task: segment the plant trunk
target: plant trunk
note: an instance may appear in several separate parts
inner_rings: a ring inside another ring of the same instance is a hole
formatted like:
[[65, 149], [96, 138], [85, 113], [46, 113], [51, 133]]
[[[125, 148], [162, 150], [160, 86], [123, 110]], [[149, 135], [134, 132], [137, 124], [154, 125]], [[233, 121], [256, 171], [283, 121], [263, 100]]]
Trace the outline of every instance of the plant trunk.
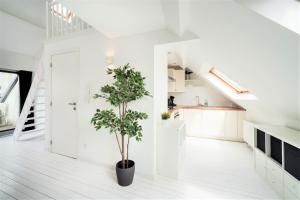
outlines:
[[129, 135], [127, 135], [128, 139], [127, 144], [127, 157], [126, 155], [127, 159], [127, 169], [129, 166], [129, 139], [130, 139]]
[[122, 167], [125, 168], [125, 151], [124, 140], [124, 136], [122, 133]]

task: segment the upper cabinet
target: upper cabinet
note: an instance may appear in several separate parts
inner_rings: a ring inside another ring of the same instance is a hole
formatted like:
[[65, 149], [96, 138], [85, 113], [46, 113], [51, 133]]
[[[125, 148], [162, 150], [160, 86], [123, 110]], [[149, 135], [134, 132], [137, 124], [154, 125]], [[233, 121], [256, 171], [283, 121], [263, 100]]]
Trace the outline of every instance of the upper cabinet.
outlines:
[[185, 90], [185, 70], [178, 70], [170, 68], [168, 70], [168, 92], [184, 92]]

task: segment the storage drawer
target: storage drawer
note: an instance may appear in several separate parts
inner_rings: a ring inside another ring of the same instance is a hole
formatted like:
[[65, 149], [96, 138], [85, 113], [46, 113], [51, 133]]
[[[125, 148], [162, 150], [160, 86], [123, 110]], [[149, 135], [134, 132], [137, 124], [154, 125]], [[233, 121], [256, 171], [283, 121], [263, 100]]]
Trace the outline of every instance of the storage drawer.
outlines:
[[299, 198], [300, 198], [300, 182], [296, 179], [291, 176], [291, 175], [286, 172], [284, 174], [284, 184], [287, 190], [288, 190], [292, 193]]
[[264, 179], [266, 176], [266, 157], [264, 153], [258, 149], [255, 148], [255, 166], [257, 173], [263, 177]]
[[267, 160], [267, 171], [271, 173], [272, 175], [273, 173], [274, 178], [277, 180], [282, 182], [283, 180], [283, 170], [281, 166], [282, 165], [280, 165], [271, 159], [269, 157]]
[[294, 192], [293, 194], [287, 187], [285, 187], [284, 192], [284, 199], [287, 200], [300, 200], [300, 198], [295, 195], [294, 196]]
[[267, 160], [267, 179], [269, 183], [270, 183], [272, 188], [281, 196], [283, 196], [283, 192], [284, 188], [283, 187], [283, 171], [280, 165], [279, 165], [274, 161], [269, 158]]
[[283, 182], [282, 177], [280, 180], [280, 175], [276, 174], [275, 174], [272, 172], [268, 170], [267, 171], [267, 179], [272, 188], [281, 196], [283, 196], [283, 190], [284, 190], [283, 186]]

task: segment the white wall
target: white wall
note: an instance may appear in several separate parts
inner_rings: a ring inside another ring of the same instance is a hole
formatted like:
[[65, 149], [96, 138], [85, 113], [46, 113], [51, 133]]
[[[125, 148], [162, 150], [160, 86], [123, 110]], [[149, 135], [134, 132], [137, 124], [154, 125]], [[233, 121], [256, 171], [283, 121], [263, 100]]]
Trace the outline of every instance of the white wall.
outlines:
[[45, 30], [41, 28], [15, 17], [4, 12], [0, 11], [0, 25], [1, 29], [0, 34], [0, 48], [7, 51], [25, 55], [33, 57], [38, 54], [42, 47], [46, 36]]
[[[125, 64], [128, 62], [143, 74], [146, 78], [146, 87], [153, 95], [154, 75], [154, 45], [171, 41], [178, 40], [178, 38], [164, 30], [132, 36], [130, 37], [125, 37], [113, 40], [109, 40], [98, 33], [94, 33], [89, 35], [76, 37], [46, 44], [46, 55], [52, 55], [59, 52], [77, 49], [80, 51], [80, 81], [78, 109], [79, 125], [79, 154], [80, 158], [99, 163], [103, 163], [112, 166], [120, 159], [117, 145], [114, 137], [108, 134], [107, 130], [101, 130], [97, 133], [90, 123], [90, 119], [95, 112], [96, 108], [108, 108], [110, 106], [102, 100], [90, 100], [89, 95], [89, 91], [93, 93], [112, 79], [106, 75], [106, 68], [105, 57], [107, 53], [114, 53], [114, 64], [119, 65]], [[155, 144], [153, 122], [153, 99], [150, 97], [146, 97], [139, 101], [133, 103], [129, 106], [137, 110], [147, 112], [150, 117], [142, 123], [143, 127], [143, 142], [137, 143], [132, 140], [130, 151], [130, 158], [136, 161], [136, 168], [137, 172], [150, 176], [154, 174], [154, 166], [155, 154], [154, 146]]]
[[189, 30], [198, 35], [201, 39], [201, 43], [192, 47], [187, 49], [187, 54], [193, 62], [194, 66], [200, 70], [203, 65], [209, 65], [218, 69], [230, 78], [249, 90], [258, 97], [258, 101], [238, 101], [237, 103], [246, 108], [248, 112], [248, 119], [259, 122], [284, 125], [294, 128], [299, 128], [299, 78], [299, 35], [286, 29], [281, 26], [234, 2], [228, 1], [191, 1]]
[[203, 106], [206, 99], [207, 100], [209, 106], [219, 106], [232, 107], [236, 105], [231, 101], [225, 97], [218, 91], [202, 80], [199, 81], [201, 81], [201, 85], [186, 85], [185, 92], [181, 93], [169, 93], [169, 97], [171, 95], [175, 97], [175, 104], [179, 105], [188, 106], [193, 105], [191, 106], [197, 105], [197, 101], [196, 96], [199, 96], [200, 102]]
[[35, 69], [35, 63], [36, 59], [32, 56], [30, 56], [13, 52], [1, 49], [0, 50], [0, 68], [5, 69], [17, 70], [21, 70], [34, 71]]

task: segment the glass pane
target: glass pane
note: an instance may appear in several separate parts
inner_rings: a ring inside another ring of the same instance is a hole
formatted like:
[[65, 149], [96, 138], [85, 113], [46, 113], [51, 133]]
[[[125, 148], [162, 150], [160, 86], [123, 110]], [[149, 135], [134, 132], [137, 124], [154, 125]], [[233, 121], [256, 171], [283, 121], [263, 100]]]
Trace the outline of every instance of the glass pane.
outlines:
[[12, 73], [0, 72], [0, 136], [8, 130], [13, 130], [14, 128], [19, 115], [19, 87], [18, 78], [17, 74]]
[[17, 75], [16, 74], [10, 73], [0, 72], [0, 99], [2, 99], [5, 95], [7, 91], [8, 93], [9, 88], [13, 83], [17, 77]]

